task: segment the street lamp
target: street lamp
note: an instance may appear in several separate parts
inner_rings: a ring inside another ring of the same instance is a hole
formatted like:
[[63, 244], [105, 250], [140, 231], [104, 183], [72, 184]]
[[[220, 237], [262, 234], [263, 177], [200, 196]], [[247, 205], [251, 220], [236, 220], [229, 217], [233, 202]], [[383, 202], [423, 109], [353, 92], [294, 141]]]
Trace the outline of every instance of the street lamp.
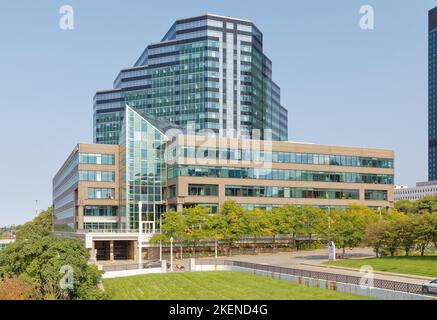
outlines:
[[[160, 249], [159, 247], [160, 253], [159, 251], [160, 257], [160, 261], [162, 261], [162, 239], [160, 239]], [[163, 216], [161, 213], [160, 220], [160, 234], [162, 234], [162, 216]]]
[[141, 201], [138, 202], [139, 217], [138, 244], [139, 252], [139, 269], [143, 268], [142, 267], [142, 201]]
[[170, 237], [170, 271], [173, 272], [173, 237]]

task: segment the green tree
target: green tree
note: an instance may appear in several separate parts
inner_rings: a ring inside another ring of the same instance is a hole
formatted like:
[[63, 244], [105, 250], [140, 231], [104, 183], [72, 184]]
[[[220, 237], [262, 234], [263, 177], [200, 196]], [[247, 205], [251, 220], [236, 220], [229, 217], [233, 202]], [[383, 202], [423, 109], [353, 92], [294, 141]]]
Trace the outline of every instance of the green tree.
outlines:
[[374, 249], [376, 256], [376, 257], [380, 257], [380, 250], [384, 245], [384, 236], [389, 224], [389, 222], [385, 220], [380, 220], [380, 221], [372, 223], [367, 226], [363, 240], [363, 243], [370, 246]]
[[415, 205], [417, 206], [417, 213], [430, 213], [437, 212], [437, 196], [426, 196], [416, 201]]
[[327, 220], [326, 213], [323, 209], [315, 207], [307, 206], [303, 206], [305, 207], [298, 208], [297, 212], [299, 212], [298, 219], [301, 219], [300, 228], [300, 232], [307, 235], [311, 244], [314, 234], [319, 235], [323, 233], [326, 229]]
[[394, 221], [389, 221], [389, 222], [382, 236], [383, 245], [382, 248], [386, 250], [390, 253], [391, 257], [395, 255], [396, 251], [400, 245], [398, 234], [396, 231], [396, 224], [399, 222], [396, 220], [392, 220]]
[[378, 218], [370, 216], [375, 215], [374, 211], [367, 212], [360, 207], [352, 206], [345, 210], [343, 209], [339, 209], [331, 210], [330, 215], [331, 220], [330, 227], [323, 230], [321, 234], [333, 241], [337, 247], [342, 248], [343, 255], [346, 248], [353, 248], [358, 246], [363, 241], [367, 225]]
[[[104, 297], [97, 287], [101, 277], [101, 272], [93, 265], [88, 265], [89, 253], [82, 240], [73, 240], [52, 236], [45, 236], [45, 237], [26, 239], [21, 239], [10, 245], [0, 252], [0, 277], [4, 278], [15, 277], [24, 277], [31, 280], [38, 292], [40, 299], [99, 299]], [[73, 281], [71, 282], [72, 288], [61, 287], [61, 280], [66, 278], [64, 271], [72, 270]]]
[[196, 207], [184, 208], [183, 212], [185, 224], [185, 232], [187, 240], [192, 244], [193, 250], [193, 254], [195, 257], [196, 246], [198, 242], [206, 237], [206, 233], [204, 230], [204, 225], [206, 221], [210, 211], [209, 207], [198, 206], [194, 206]]
[[398, 210], [398, 211], [406, 214], [413, 213], [417, 213], [418, 211], [417, 205], [416, 202], [414, 202], [407, 200], [400, 200], [394, 203], [394, 209]]
[[260, 236], [266, 236], [271, 235], [273, 230], [271, 226], [269, 217], [264, 210], [256, 208], [251, 211], [244, 211], [245, 228], [244, 233], [246, 235], [252, 235], [254, 240], [255, 253], [258, 253], [258, 249], [257, 241]]
[[409, 219], [411, 222], [411, 227], [414, 238], [419, 250], [421, 256], [424, 256], [425, 250], [427, 246], [431, 243], [435, 243], [435, 238], [437, 234], [437, 214], [429, 214], [415, 215], [410, 217]]
[[162, 214], [161, 221], [161, 234], [156, 234], [150, 239], [150, 243], [158, 243], [162, 241], [163, 243], [167, 244], [170, 242], [170, 238], [173, 237], [176, 242], [179, 243], [180, 251], [180, 257], [182, 260], [183, 245], [185, 238], [185, 222], [182, 213], [172, 210], [170, 210]]
[[428, 217], [428, 219], [430, 226], [431, 226], [429, 230], [431, 242], [434, 244], [436, 251], [437, 249], [437, 213], [434, 213]]
[[244, 217], [246, 211], [234, 201], [229, 200], [224, 202], [222, 206], [219, 214], [223, 215], [224, 222], [227, 227], [224, 231], [223, 235], [229, 246], [229, 254], [232, 255], [232, 247], [235, 243], [238, 238], [245, 234], [247, 228]]
[[48, 236], [52, 234], [53, 212], [52, 207], [49, 207], [47, 210], [43, 211], [36, 216], [32, 221], [28, 222], [21, 226], [17, 234], [17, 239], [27, 239], [29, 240], [42, 237]]
[[394, 224], [393, 229], [396, 235], [395, 236], [398, 240], [399, 246], [403, 248], [406, 256], [408, 256], [415, 243], [414, 224], [413, 226], [414, 221], [414, 217], [407, 217], [409, 218], [397, 220]]
[[204, 225], [205, 237], [209, 239], [213, 239], [215, 243], [215, 255], [217, 258], [218, 254], [218, 242], [223, 239], [226, 234], [226, 227], [227, 229], [226, 221], [223, 215], [219, 213], [216, 214], [208, 215]]

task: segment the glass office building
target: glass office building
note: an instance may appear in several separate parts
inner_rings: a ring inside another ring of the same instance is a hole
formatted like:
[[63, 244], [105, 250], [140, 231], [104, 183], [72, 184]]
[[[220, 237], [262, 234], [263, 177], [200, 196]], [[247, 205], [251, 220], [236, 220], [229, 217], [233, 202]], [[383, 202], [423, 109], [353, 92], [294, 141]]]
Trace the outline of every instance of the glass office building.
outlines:
[[123, 124], [120, 139], [120, 175], [121, 179], [120, 184], [121, 191], [120, 200], [120, 222], [122, 229], [137, 229], [139, 221], [139, 210], [138, 203], [142, 201], [142, 221], [156, 221], [165, 210], [163, 195], [163, 191], [166, 184], [165, 155], [165, 149], [168, 138], [162, 133], [165, 129], [158, 126], [157, 122], [146, 115], [141, 115], [129, 107], [126, 107], [125, 114], [125, 120]]
[[139, 112], [153, 116], [181, 126], [193, 132], [206, 131], [230, 137], [250, 137], [277, 140], [288, 140], [288, 119], [287, 110], [280, 105], [280, 88], [272, 81], [272, 63], [263, 51], [263, 36], [259, 29], [250, 21], [208, 14], [200, 16], [176, 21], [159, 43], [151, 44], [146, 48], [132, 68], [122, 70], [116, 78], [111, 90], [97, 92], [94, 99], [94, 142], [102, 144], [118, 144], [126, 104]]
[[429, 29], [428, 40], [429, 38], [428, 55], [429, 62], [428, 71], [428, 141], [429, 145], [428, 152], [428, 180], [431, 181], [437, 180], [437, 102], [436, 97], [437, 81], [436, 76], [437, 78], [437, 7], [429, 11]]

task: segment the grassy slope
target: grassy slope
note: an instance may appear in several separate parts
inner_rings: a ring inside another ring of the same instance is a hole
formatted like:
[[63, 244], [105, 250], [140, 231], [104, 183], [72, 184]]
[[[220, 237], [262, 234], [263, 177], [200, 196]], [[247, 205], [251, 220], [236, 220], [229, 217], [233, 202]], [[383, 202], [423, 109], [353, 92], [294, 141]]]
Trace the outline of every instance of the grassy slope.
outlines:
[[359, 268], [364, 265], [368, 265], [372, 266], [374, 270], [398, 273], [432, 277], [437, 278], [437, 256], [428, 256], [424, 257], [414, 256], [407, 257], [403, 256], [404, 257], [388, 257], [378, 258], [356, 259], [340, 260], [332, 262], [327, 262], [327, 264], [346, 267]]
[[126, 299], [133, 300], [137, 299], [152, 300], [206, 299], [210, 300], [243, 299], [247, 300], [266, 299], [296, 300], [305, 299], [319, 300], [324, 299], [336, 300], [367, 299], [364, 297], [317, 288], [311, 288], [283, 280], [279, 280], [257, 275], [228, 271], [213, 271], [209, 272], [203, 272], [163, 274], [155, 274], [109, 279], [104, 279], [104, 288], [110, 299]]

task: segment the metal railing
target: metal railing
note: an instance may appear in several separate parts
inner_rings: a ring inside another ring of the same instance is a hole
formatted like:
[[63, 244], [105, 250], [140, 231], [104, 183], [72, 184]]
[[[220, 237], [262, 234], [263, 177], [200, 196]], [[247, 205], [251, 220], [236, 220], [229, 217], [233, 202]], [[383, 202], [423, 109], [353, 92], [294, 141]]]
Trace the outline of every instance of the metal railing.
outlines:
[[[340, 274], [299, 269], [251, 263], [249, 262], [225, 260], [205, 259], [200, 260], [196, 260], [196, 264], [201, 265], [226, 265], [257, 270], [283, 274], [322, 280], [358, 285], [360, 284], [362, 277]], [[373, 279], [373, 287], [383, 289], [409, 293], [418, 294], [423, 294], [422, 290], [423, 286], [421, 284], [417, 284], [378, 279]]]
[[137, 229], [109, 229], [111, 228], [105, 229], [96, 229], [90, 228], [92, 229], [87, 229], [86, 228], [85, 233], [137, 233], [140, 231]]

